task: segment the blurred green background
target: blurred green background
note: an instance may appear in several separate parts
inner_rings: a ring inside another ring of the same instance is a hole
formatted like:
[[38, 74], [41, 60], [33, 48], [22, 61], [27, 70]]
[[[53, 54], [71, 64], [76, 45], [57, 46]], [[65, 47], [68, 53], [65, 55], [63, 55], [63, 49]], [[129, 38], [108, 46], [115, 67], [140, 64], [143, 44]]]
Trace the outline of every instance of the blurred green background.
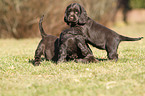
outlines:
[[131, 8], [134, 8], [132, 9], [137, 8], [145, 8], [145, 0], [130, 0], [130, 4]]

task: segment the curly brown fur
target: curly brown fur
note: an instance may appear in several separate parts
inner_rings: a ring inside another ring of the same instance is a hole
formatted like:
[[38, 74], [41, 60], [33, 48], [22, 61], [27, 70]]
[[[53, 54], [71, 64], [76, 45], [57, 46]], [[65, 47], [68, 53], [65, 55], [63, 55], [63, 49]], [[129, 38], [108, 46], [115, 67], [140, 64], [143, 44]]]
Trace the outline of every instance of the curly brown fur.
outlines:
[[97, 62], [97, 61], [93, 55], [91, 50], [86, 42], [86, 38], [81, 31], [82, 30], [78, 27], [74, 27], [67, 29], [63, 31], [62, 32], [60, 35], [60, 39], [59, 44], [60, 42], [59, 48], [60, 46], [59, 53], [60, 51], [59, 55], [59, 59], [58, 62], [64, 62], [71, 59], [76, 61], [79, 62], [87, 63], [92, 62]]

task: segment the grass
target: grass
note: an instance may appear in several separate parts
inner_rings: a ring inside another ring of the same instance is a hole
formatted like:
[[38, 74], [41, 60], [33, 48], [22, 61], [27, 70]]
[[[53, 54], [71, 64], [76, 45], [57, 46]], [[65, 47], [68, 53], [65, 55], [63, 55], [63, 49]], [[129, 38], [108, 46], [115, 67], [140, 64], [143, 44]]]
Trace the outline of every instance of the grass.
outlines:
[[[145, 96], [145, 43], [145, 39], [135, 42], [122, 42], [118, 48], [119, 58], [118, 62], [110, 61], [109, 60], [96, 63], [85, 64], [72, 62], [63, 63], [58, 65], [55, 64], [50, 61], [45, 61], [41, 62], [41, 66], [34, 67], [29, 61], [34, 58], [34, 53], [40, 39], [41, 38], [35, 39], [24, 39], [20, 40], [10, 39], [5, 39], [7, 40], [1, 39], [0, 42], [0, 96]], [[130, 24], [132, 25], [122, 26], [118, 27], [118, 26], [111, 28], [115, 30], [120, 34], [133, 37], [145, 36], [145, 24]], [[95, 48], [91, 47], [96, 58], [101, 58], [106, 59], [107, 57], [105, 51], [99, 50]]]

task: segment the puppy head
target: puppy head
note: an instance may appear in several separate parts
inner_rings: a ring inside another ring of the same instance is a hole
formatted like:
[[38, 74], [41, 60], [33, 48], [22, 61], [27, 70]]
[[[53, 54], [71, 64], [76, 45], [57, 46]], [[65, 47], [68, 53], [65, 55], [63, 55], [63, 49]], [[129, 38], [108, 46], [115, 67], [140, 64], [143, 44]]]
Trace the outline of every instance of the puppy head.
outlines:
[[87, 22], [87, 14], [85, 10], [82, 6], [77, 3], [73, 3], [69, 5], [68, 5], [65, 12], [64, 20], [68, 25], [75, 24], [81, 24], [79, 25], [84, 24]]

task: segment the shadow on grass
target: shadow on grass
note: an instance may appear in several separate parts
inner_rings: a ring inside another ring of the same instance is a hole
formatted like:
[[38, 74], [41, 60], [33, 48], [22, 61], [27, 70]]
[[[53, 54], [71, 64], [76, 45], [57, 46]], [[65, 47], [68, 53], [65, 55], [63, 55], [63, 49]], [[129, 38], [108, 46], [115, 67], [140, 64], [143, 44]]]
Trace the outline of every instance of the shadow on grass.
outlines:
[[109, 59], [101, 58], [95, 58], [99, 61], [107, 61]]
[[[95, 58], [99, 61], [107, 61], [109, 59], [101, 58]], [[34, 59], [29, 59], [29, 61], [27, 61], [35, 66], [35, 63], [34, 65], [35, 61]], [[41, 61], [39, 62], [43, 62], [45, 59], [46, 58], [41, 58]], [[70, 60], [70, 61], [74, 61], [75, 60]], [[57, 62], [52, 62], [55, 63]], [[68, 62], [69, 62], [69, 61], [68, 61]]]

